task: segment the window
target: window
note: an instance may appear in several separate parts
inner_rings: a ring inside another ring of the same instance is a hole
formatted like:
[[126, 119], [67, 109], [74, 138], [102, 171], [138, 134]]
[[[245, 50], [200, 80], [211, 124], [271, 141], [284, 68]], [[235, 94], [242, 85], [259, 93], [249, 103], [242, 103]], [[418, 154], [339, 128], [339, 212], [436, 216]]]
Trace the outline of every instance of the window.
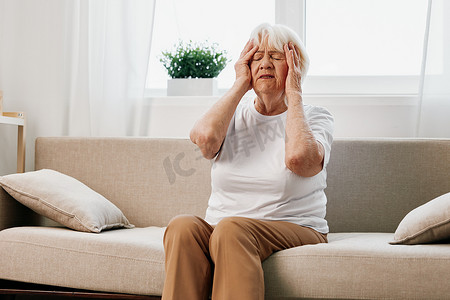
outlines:
[[311, 57], [310, 75], [341, 76], [390, 76], [419, 75], [421, 70], [423, 44], [427, 10], [427, 0], [306, 0], [306, 45]]
[[180, 39], [184, 41], [204, 41], [217, 42], [220, 48], [228, 52], [228, 56], [231, 60], [219, 76], [218, 80], [219, 88], [229, 88], [235, 79], [234, 64], [249, 37], [251, 30], [259, 24], [264, 22], [275, 23], [275, 0], [253, 0], [249, 1], [235, 0], [220, 1], [216, 0], [157, 0], [156, 4], [155, 17], [149, 66], [149, 73], [147, 83], [147, 87], [153, 90], [166, 88], [168, 76], [166, 71], [159, 60], [162, 51], [171, 49]]
[[219, 43], [220, 48], [228, 51], [228, 56], [231, 60], [226, 68], [219, 76], [219, 88], [226, 89], [231, 86], [235, 77], [234, 64], [254, 27], [263, 22], [286, 24], [298, 32], [304, 41], [311, 59], [311, 63], [304, 89], [304, 93], [319, 94], [417, 94], [422, 60], [423, 43], [427, 11], [427, 0], [253, 0], [249, 1], [233, 0], [224, 1], [214, 0], [157, 0], [147, 87], [153, 91], [159, 89], [164, 96], [168, 75], [159, 60], [162, 51], [172, 49], [178, 40], [209, 41]]

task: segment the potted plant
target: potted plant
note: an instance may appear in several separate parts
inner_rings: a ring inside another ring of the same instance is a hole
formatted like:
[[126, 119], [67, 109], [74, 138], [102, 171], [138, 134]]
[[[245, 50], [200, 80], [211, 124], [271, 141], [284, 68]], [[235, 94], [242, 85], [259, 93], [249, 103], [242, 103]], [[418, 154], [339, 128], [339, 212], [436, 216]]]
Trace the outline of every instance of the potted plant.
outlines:
[[191, 41], [187, 44], [180, 41], [173, 51], [163, 51], [161, 61], [171, 77], [168, 81], [167, 96], [208, 96], [217, 94], [217, 80], [216, 78], [225, 67], [228, 61], [225, 51], [220, 50], [217, 43], [195, 43]]

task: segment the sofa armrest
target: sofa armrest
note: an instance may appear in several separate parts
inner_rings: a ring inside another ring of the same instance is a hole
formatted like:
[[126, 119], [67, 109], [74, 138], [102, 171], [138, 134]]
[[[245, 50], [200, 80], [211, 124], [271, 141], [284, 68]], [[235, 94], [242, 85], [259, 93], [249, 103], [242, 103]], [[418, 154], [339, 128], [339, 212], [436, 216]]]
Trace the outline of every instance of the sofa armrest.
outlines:
[[40, 216], [31, 210], [24, 206], [18, 202], [7, 193], [4, 189], [0, 187], [0, 230], [12, 227], [21, 226], [34, 225], [38, 225], [41, 223]]

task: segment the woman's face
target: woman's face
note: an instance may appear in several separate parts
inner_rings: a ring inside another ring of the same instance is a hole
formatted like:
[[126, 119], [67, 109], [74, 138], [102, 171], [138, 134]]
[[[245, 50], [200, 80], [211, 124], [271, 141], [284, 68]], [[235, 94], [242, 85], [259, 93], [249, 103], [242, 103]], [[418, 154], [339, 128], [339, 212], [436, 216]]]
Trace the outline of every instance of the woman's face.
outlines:
[[269, 48], [261, 44], [260, 47], [251, 60], [250, 66], [252, 77], [252, 87], [256, 93], [263, 93], [284, 92], [286, 79], [288, 70], [288, 66], [284, 52], [280, 52]]

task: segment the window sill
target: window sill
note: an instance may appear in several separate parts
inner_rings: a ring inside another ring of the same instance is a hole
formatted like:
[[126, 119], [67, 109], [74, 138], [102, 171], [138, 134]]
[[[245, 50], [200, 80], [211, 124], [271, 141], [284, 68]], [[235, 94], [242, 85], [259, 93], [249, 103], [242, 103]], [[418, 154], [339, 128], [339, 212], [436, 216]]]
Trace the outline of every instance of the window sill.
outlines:
[[[315, 95], [322, 96], [326, 95], [339, 97], [342, 96], [380, 96], [380, 97], [397, 95], [402, 96], [418, 95], [420, 79], [420, 76], [321, 76], [309, 75], [305, 80], [303, 87], [304, 96]], [[148, 98], [166, 97], [167, 91], [163, 88], [157, 89], [147, 89], [144, 95]], [[219, 88], [219, 96], [225, 94], [228, 88]], [[246, 95], [254, 95], [254, 91], [249, 91]]]

